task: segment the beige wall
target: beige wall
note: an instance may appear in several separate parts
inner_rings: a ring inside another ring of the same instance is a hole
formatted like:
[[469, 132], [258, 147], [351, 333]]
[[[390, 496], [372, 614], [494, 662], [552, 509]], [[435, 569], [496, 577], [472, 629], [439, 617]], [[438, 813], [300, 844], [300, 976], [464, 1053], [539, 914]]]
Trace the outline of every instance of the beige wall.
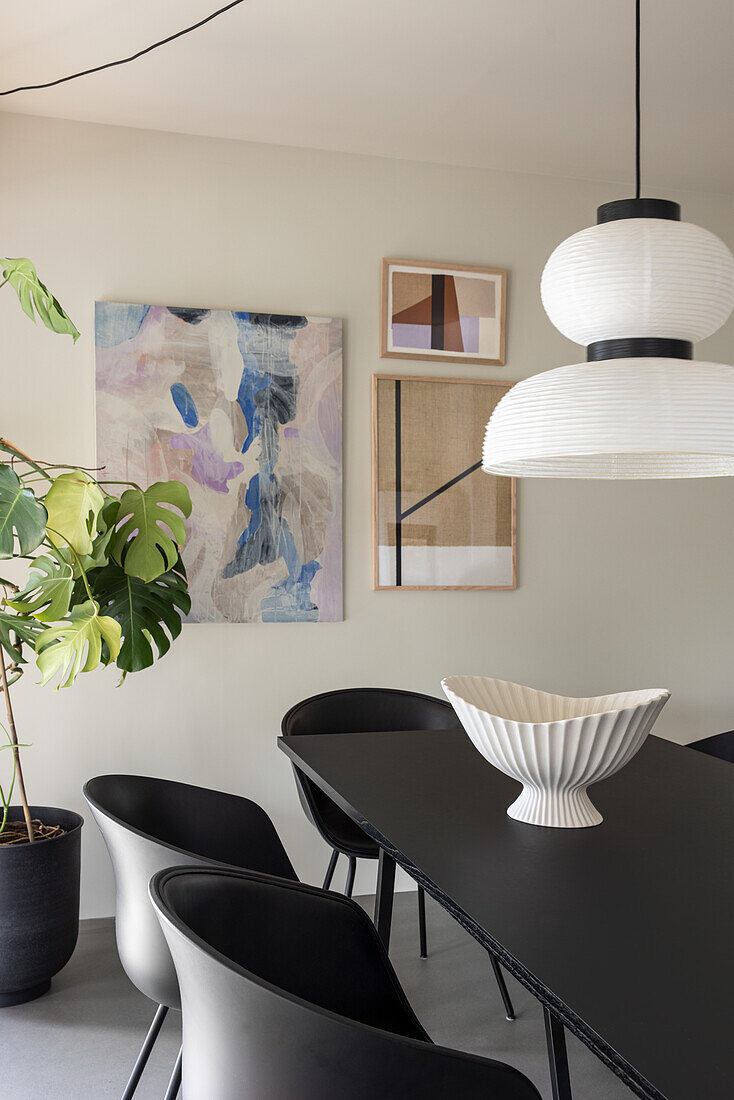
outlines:
[[[507, 367], [460, 369], [467, 376], [515, 379], [584, 356], [546, 321], [537, 287], [544, 260], [561, 238], [593, 221], [596, 204], [626, 194], [626, 187], [428, 165], [2, 115], [0, 119], [0, 255], [30, 255], [84, 333], [77, 346], [32, 328], [9, 300], [0, 300], [2, 433], [40, 457], [90, 464], [94, 461], [92, 304], [95, 298], [338, 316], [345, 321], [345, 622], [341, 624], [192, 625], [158, 667], [131, 678], [117, 691], [114, 671], [83, 677], [75, 688], [57, 693], [35, 687], [29, 674], [16, 693], [31, 795], [36, 801], [80, 808], [83, 779], [103, 771], [140, 771], [243, 792], [260, 801], [272, 815], [303, 878], [318, 881], [328, 852], [302, 817], [287, 760], [274, 748], [280, 717], [289, 704], [313, 692], [346, 685], [394, 685], [438, 693], [441, 676], [457, 672], [493, 674], [563, 693], [589, 694], [636, 687], [667, 686], [674, 692], [657, 732], [681, 742], [733, 726], [734, 484], [730, 479], [661, 483], [523, 482], [519, 492], [519, 589], [514, 592], [375, 593], [370, 590], [370, 377], [376, 371], [394, 372], [395, 362], [378, 358], [379, 260], [386, 255], [494, 265], [510, 269]], [[85, 828], [84, 915], [112, 912], [111, 875], [95, 826], [89, 819]], [[684, 215], [734, 242], [734, 205], [729, 197], [683, 194]], [[734, 361], [732, 322], [698, 350], [699, 357]], [[451, 367], [402, 363], [405, 373], [441, 375]], [[357, 888], [369, 890], [373, 878], [367, 866]]]

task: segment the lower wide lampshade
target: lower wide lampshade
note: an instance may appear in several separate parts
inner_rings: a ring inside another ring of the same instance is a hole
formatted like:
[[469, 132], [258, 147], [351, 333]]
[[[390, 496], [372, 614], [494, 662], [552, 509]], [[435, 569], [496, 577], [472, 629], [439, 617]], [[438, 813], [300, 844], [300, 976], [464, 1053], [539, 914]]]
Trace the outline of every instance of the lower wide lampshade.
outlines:
[[518, 382], [497, 404], [486, 430], [482, 464], [485, 472], [509, 476], [564, 477], [614, 479], [704, 477], [734, 475], [734, 367], [715, 363], [663, 358], [625, 358], [563, 366]]

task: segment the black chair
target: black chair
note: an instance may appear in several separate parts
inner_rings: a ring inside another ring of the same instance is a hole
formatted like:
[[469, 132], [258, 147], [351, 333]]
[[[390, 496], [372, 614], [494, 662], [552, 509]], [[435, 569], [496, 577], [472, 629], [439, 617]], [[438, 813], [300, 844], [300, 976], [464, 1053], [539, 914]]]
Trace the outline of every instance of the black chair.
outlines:
[[[252, 869], [296, 881], [297, 877], [273, 824], [262, 808], [246, 798], [168, 780], [132, 775], [104, 775], [90, 780], [82, 790], [106, 842], [114, 871], [116, 891], [116, 935], [119, 958], [131, 982], [158, 1007], [121, 1100], [129, 1100], [133, 1096], [168, 1011], [180, 1008], [179, 988], [173, 963], [150, 901], [148, 887], [153, 873], [175, 865], [230, 867]], [[165, 1098], [171, 1100], [178, 1094], [181, 1077], [181, 1058], [179, 1054]]]
[[504, 1063], [434, 1046], [410, 1007], [372, 923], [356, 903], [336, 894], [254, 873], [182, 868], [156, 873], [150, 885], [151, 896], [178, 973], [184, 1022], [183, 1067], [186, 1100], [235, 1100], [242, 1097], [275, 1100], [393, 1100], [416, 1097], [426, 1100], [541, 1100], [538, 1091], [524, 1075]]
[[734, 731], [730, 731], [715, 735], [690, 743], [688, 747], [711, 756], [734, 763]]
[[[337, 690], [313, 696], [294, 705], [284, 716], [281, 727], [283, 737], [313, 734], [334, 734], [391, 731], [464, 729], [448, 701], [409, 691], [377, 688], [354, 688]], [[340, 853], [349, 859], [345, 894], [351, 898], [358, 858], [379, 859], [379, 846], [294, 765], [294, 771], [300, 800], [306, 815], [333, 851], [322, 888], [329, 889]], [[490, 959], [508, 1020], [515, 1020], [514, 1010], [498, 960], [489, 952]], [[427, 945], [424, 890], [418, 885], [420, 957], [427, 958]]]

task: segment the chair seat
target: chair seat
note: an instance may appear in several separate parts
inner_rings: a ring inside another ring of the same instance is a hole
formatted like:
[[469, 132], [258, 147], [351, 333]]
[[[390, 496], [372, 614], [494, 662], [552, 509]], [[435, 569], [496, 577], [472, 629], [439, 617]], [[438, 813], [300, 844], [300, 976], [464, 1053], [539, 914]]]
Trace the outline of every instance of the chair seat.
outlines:
[[228, 1100], [249, 1095], [264, 1100], [400, 1100], [410, 1097], [434, 1100], [541, 1100], [529, 1079], [506, 1064], [433, 1045], [412, 1010], [377, 933], [363, 910], [351, 900], [307, 886], [250, 872], [182, 867], [155, 874], [150, 886], [151, 897], [175, 963], [181, 987], [184, 1022], [183, 1073], [187, 1100]]
[[331, 840], [335, 842], [336, 846], [347, 855], [358, 858], [377, 859], [379, 855], [379, 846], [331, 800], [324, 796], [319, 801], [319, 811], [321, 820]]
[[[149, 899], [148, 885], [153, 874], [172, 865], [200, 866], [209, 864], [256, 868], [274, 876], [297, 881], [296, 874], [270, 818], [262, 808], [247, 798], [163, 779], [130, 775], [105, 775], [87, 781], [83, 793], [101, 830], [111, 858], [116, 884], [116, 938], [121, 963], [132, 983], [159, 1006], [122, 1095], [123, 1100], [133, 1099], [169, 1008], [180, 1008], [179, 987], [171, 955]], [[181, 1079], [181, 1058], [179, 1054], [165, 1097], [177, 1097]]]
[[148, 897], [148, 884], [154, 872], [177, 864], [215, 864], [246, 868], [297, 881], [297, 876], [270, 818], [262, 808], [248, 798], [155, 777], [113, 774], [94, 777], [85, 784], [83, 793], [100, 828], [111, 858], [116, 881], [116, 939], [121, 962], [132, 983], [155, 1003], [178, 1009], [179, 995], [173, 963]]

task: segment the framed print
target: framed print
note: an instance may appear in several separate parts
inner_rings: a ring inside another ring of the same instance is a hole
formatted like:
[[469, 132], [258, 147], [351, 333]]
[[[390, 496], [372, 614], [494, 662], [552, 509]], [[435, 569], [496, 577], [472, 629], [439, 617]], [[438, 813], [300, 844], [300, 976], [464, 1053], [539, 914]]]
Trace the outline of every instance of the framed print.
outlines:
[[512, 386], [496, 381], [375, 375], [373, 379], [373, 588], [378, 589], [512, 589], [516, 588], [516, 480], [484, 473], [481, 469], [482, 442], [487, 422], [496, 404]]
[[323, 623], [342, 620], [342, 324], [336, 319], [233, 310], [201, 309], [100, 302], [96, 304], [96, 393], [97, 453], [107, 478], [133, 481], [143, 486], [175, 477], [188, 487], [193, 505], [183, 554], [192, 602], [189, 622]]
[[431, 263], [418, 263], [394, 259], [383, 259], [381, 297], [381, 357], [455, 363], [472, 363], [488, 365], [505, 365], [506, 270], [487, 267]]

